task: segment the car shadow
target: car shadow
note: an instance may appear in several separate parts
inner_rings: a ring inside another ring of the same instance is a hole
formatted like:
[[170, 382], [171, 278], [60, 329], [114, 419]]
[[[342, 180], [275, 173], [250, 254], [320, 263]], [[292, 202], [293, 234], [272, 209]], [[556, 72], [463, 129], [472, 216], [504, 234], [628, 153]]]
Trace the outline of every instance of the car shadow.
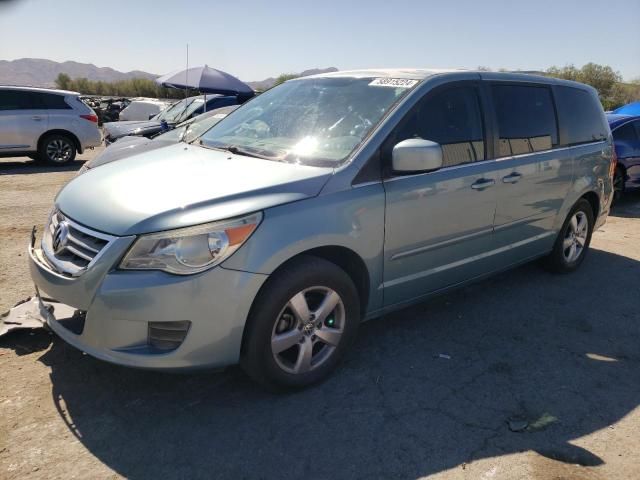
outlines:
[[0, 157], [0, 176], [5, 175], [13, 175], [30, 174], [63, 172], [76, 171], [80, 169], [85, 162], [84, 160], [77, 159], [72, 162], [58, 166], [54, 165], [50, 165], [29, 159], [25, 157], [25, 161], [4, 161]]
[[[582, 478], [586, 467], [601, 465], [605, 461], [596, 454], [573, 444], [575, 440], [617, 423], [640, 404], [640, 368], [638, 308], [640, 261], [594, 249], [578, 271], [569, 275], [552, 275], [531, 264], [362, 325], [357, 340], [340, 369], [321, 385], [295, 393], [276, 395], [261, 390], [236, 367], [220, 373], [204, 372], [181, 375], [126, 369], [92, 359], [56, 338], [39, 360], [51, 368], [52, 397], [69, 429], [90, 452], [116, 472], [128, 478], [388, 478], [413, 479], [468, 464], [474, 460], [535, 450], [563, 468], [582, 468], [570, 478]], [[32, 337], [38, 345], [47, 345], [42, 333]]]
[[625, 218], [640, 218], [640, 189], [626, 191], [622, 196], [612, 207], [609, 216]]

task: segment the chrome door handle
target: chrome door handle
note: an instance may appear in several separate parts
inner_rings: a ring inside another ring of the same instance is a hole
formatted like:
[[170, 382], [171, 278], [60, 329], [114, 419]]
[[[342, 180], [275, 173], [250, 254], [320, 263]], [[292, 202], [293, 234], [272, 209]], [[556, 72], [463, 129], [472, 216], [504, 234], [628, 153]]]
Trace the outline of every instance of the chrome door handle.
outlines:
[[40, 116], [34, 115], [36, 116], [32, 116], [32, 120], [39, 121], [43, 120], [42, 119], [42, 117]]
[[514, 172], [502, 178], [503, 183], [516, 183], [521, 179], [522, 175], [516, 172]]
[[483, 178], [478, 180], [470, 186], [472, 187], [470, 188], [477, 190], [483, 190], [495, 184], [495, 181], [492, 179], [485, 179]]

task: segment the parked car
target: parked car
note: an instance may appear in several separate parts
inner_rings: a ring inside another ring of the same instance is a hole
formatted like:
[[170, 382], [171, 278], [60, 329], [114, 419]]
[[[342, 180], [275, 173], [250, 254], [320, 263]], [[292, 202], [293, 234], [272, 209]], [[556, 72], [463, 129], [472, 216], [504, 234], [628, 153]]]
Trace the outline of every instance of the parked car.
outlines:
[[613, 136], [618, 163], [615, 171], [614, 182], [615, 198], [617, 199], [623, 194], [626, 189], [635, 189], [640, 187], [640, 116], [625, 115], [617, 114], [609, 114], [607, 117]]
[[99, 146], [101, 142], [101, 134], [97, 125], [97, 117], [91, 108], [83, 103], [76, 92], [28, 87], [0, 86], [0, 157], [27, 156], [57, 165], [64, 164], [74, 160], [77, 153], [82, 153], [85, 149]]
[[134, 99], [123, 109], [119, 113], [119, 120], [124, 121], [137, 121], [146, 120], [164, 110], [175, 102], [169, 101], [165, 101], [154, 99]]
[[78, 173], [80, 175], [93, 168], [137, 155], [183, 141], [189, 143], [195, 140], [202, 134], [238, 107], [238, 105], [234, 105], [216, 109], [191, 118], [179, 124], [175, 128], [148, 138], [139, 136], [125, 136], [109, 146], [93, 159], [84, 163]]
[[31, 276], [41, 292], [78, 310], [71, 322], [42, 309], [49, 325], [65, 341], [100, 359], [124, 365], [167, 370], [225, 366], [239, 361], [251, 377], [273, 388], [302, 387], [322, 380], [347, 352], [361, 320], [373, 318], [541, 256], [552, 271], [572, 272], [584, 261], [593, 230], [605, 223], [612, 197], [613, 147], [610, 131], [594, 88], [574, 82], [519, 74], [414, 70], [367, 70], [320, 75], [290, 80], [252, 99], [192, 143], [172, 145], [98, 168], [73, 179], [60, 191], [39, 248], [31, 240]]
[[[127, 136], [137, 136], [150, 137], [160, 132], [171, 129], [176, 125], [195, 116], [199, 115], [205, 111], [205, 103], [204, 96], [192, 96], [184, 99], [175, 103], [165, 110], [152, 117], [151, 119], [142, 121], [123, 121], [108, 123], [104, 123], [105, 144], [109, 145], [120, 138]], [[210, 111], [222, 107], [232, 105], [236, 105], [238, 101], [236, 96], [211, 95], [207, 95], [206, 100], [206, 110]]]

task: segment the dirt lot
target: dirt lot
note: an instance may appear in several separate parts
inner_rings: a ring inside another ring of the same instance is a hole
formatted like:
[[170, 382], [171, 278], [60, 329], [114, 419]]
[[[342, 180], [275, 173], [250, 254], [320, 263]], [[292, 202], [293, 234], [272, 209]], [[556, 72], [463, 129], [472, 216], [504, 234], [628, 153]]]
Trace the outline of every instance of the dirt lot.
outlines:
[[[94, 360], [43, 331], [13, 333], [0, 339], [0, 478], [232, 478], [352, 478], [525, 479], [640, 479], [640, 306], [640, 194], [630, 195], [615, 209], [606, 226], [594, 235], [591, 252], [578, 273], [556, 277], [531, 264], [465, 289], [363, 325], [357, 343], [341, 369], [321, 386], [296, 394], [276, 396], [261, 391], [235, 367], [224, 372], [173, 375], [124, 369]], [[57, 189], [72, 177], [81, 163], [63, 171], [38, 167], [19, 159], [0, 162], [0, 312], [32, 293], [24, 253], [31, 225], [43, 223]], [[508, 419], [515, 428], [529, 424], [523, 432], [510, 431]]]

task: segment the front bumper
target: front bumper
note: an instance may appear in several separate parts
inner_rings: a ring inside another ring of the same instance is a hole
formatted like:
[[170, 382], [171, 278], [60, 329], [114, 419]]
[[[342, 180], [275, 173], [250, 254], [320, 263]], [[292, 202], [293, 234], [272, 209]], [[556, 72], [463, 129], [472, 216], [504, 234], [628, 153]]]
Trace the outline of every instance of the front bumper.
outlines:
[[[92, 356], [112, 363], [141, 368], [168, 370], [226, 366], [238, 362], [243, 331], [252, 302], [267, 276], [226, 269], [219, 266], [201, 274], [186, 277], [157, 272], [116, 271], [112, 269], [133, 240], [124, 238], [112, 246], [94, 266], [79, 277], [72, 278], [63, 276], [51, 270], [32, 243], [29, 249], [31, 276], [37, 288], [45, 295], [80, 311], [83, 321], [82, 333], [76, 333], [53, 314], [47, 316], [47, 325], [65, 341]], [[175, 350], [167, 351], [151, 348], [148, 339], [150, 322], [175, 322], [190, 321], [191, 325], [183, 342]]]

